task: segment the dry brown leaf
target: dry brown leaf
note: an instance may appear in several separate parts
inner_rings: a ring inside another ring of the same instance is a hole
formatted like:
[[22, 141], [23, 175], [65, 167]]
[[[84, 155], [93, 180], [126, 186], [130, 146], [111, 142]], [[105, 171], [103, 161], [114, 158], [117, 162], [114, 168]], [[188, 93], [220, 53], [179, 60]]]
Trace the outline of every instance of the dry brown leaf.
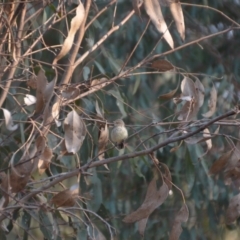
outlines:
[[228, 162], [228, 166], [226, 167], [230, 168], [237, 167], [239, 163], [240, 157], [240, 142], [239, 140], [234, 148], [233, 154], [232, 155]]
[[164, 72], [174, 69], [174, 67], [169, 61], [162, 59], [154, 61], [153, 61], [151, 65], [151, 67], [156, 69], [161, 72]]
[[72, 111], [68, 113], [68, 114], [64, 121], [64, 130], [65, 134], [64, 137], [67, 151], [70, 153], [72, 153], [71, 152], [75, 154], [81, 147], [86, 135], [86, 128], [85, 124], [79, 115], [73, 110]]
[[160, 5], [158, 1], [159, 0], [144, 0], [144, 3], [145, 9], [151, 20], [159, 32], [162, 33], [164, 38], [172, 49], [174, 48], [174, 43], [171, 35], [169, 31], [165, 21], [163, 17]]
[[98, 144], [98, 152], [99, 160], [101, 160], [105, 159], [104, 153], [106, 145], [108, 144], [109, 136], [109, 130], [107, 124], [101, 124], [99, 127]]
[[140, 235], [143, 236], [144, 236], [145, 229], [147, 224], [148, 218], [149, 217], [142, 219], [139, 221], [138, 222], [138, 230]]
[[[23, 190], [28, 182], [30, 177], [31, 172], [33, 167], [33, 163], [30, 161], [27, 162], [11, 168], [10, 181], [10, 189], [12, 193], [17, 193]], [[25, 158], [20, 161], [21, 162], [22, 162], [26, 160], [28, 158]]]
[[40, 70], [37, 77], [37, 84], [36, 97], [37, 99], [35, 107], [35, 112], [36, 114], [40, 113], [43, 109], [44, 105], [44, 95], [45, 89], [48, 83], [43, 70]]
[[199, 109], [198, 98], [198, 96], [194, 82], [189, 78], [185, 76], [181, 83], [181, 87], [182, 95], [181, 99], [187, 101], [183, 106], [179, 113], [178, 120], [183, 121], [189, 121], [196, 117], [197, 114]]
[[141, 18], [141, 12], [139, 6], [139, 0], [132, 0], [132, 4], [135, 12], [138, 17]]
[[72, 194], [71, 190], [67, 189], [63, 191], [56, 194], [51, 200], [51, 201], [57, 208], [60, 207], [73, 207], [75, 204], [75, 199], [73, 195]]
[[61, 123], [59, 120], [58, 122], [60, 110], [60, 102], [58, 101], [54, 103], [52, 107], [51, 113], [54, 120], [57, 126], [58, 127], [62, 126], [61, 125]]
[[160, 95], [159, 98], [161, 99], [168, 100], [172, 98], [173, 98], [173, 97], [176, 93], [178, 89], [178, 86], [177, 88], [165, 94]]
[[167, 185], [170, 191], [171, 188], [172, 190], [172, 180], [171, 173], [167, 165], [161, 162], [160, 163], [160, 164], [164, 170], [163, 175], [164, 179], [166, 180], [165, 182]]
[[163, 183], [159, 190], [157, 188], [156, 181], [154, 178], [150, 183], [148, 187], [147, 193], [145, 199], [143, 203], [137, 210], [126, 216], [123, 220], [124, 222], [128, 223], [132, 223], [146, 218], [158, 207], [164, 202], [168, 195], [169, 190], [167, 185], [164, 181]]
[[43, 97], [44, 102], [45, 106], [49, 104], [49, 102], [51, 99], [53, 94], [55, 83], [54, 79], [53, 81], [49, 82], [45, 87]]
[[181, 83], [181, 86], [182, 96], [186, 96], [192, 98], [190, 97], [195, 97], [195, 99], [197, 95], [195, 83], [189, 78], [185, 76]]
[[198, 78], [195, 77], [196, 80], [195, 83], [196, 92], [198, 96], [198, 104], [200, 108], [202, 106], [204, 101], [205, 89], [203, 85]]
[[182, 40], [184, 41], [185, 39], [185, 31], [184, 16], [182, 11], [181, 4], [179, 1], [176, 1], [170, 4], [170, 10], [173, 16], [174, 20], [176, 24], [176, 26]]
[[54, 66], [57, 62], [59, 60], [65, 56], [69, 51], [71, 48], [72, 47], [75, 35], [78, 29], [80, 28], [85, 16], [85, 10], [83, 5], [80, 1], [80, 3], [76, 9], [76, 15], [71, 21], [71, 26], [68, 35], [63, 44], [60, 52], [56, 57], [53, 62], [53, 64]]
[[226, 224], [230, 224], [234, 222], [240, 215], [240, 194], [239, 194], [235, 196], [230, 200], [229, 205], [226, 212]]
[[41, 155], [42, 154], [44, 150], [46, 145], [46, 141], [45, 137], [44, 137], [40, 135], [41, 136], [38, 136], [35, 142], [35, 143], [37, 150], [37, 155]]
[[182, 230], [181, 223], [183, 222], [187, 222], [189, 215], [188, 207], [185, 203], [175, 217], [173, 224], [173, 226], [170, 233], [169, 240], [178, 240], [181, 234]]
[[233, 150], [229, 151], [225, 153], [218, 159], [214, 162], [209, 171], [209, 174], [213, 174], [215, 175], [222, 171], [225, 167], [231, 156], [233, 151], [231, 151]]
[[52, 156], [53, 156], [52, 151], [49, 147], [45, 147], [45, 148], [39, 159], [38, 164], [38, 170], [40, 174], [43, 174], [48, 167], [49, 167]]
[[217, 97], [217, 91], [214, 85], [213, 85], [210, 95], [210, 99], [208, 103], [209, 109], [210, 110], [206, 113], [201, 115], [204, 117], [208, 118], [212, 116], [215, 112], [216, 111]]
[[[104, 153], [107, 143], [108, 145], [109, 135], [109, 131], [107, 123], [107, 121], [104, 117], [104, 115], [100, 109], [98, 102], [96, 100], [96, 104], [95, 106], [97, 115], [96, 117], [102, 121], [104, 122], [97, 122], [98, 124], [99, 129], [98, 136], [98, 156], [99, 160], [101, 160], [105, 159], [105, 153]], [[104, 163], [105, 168], [109, 170], [107, 165], [105, 164]]]

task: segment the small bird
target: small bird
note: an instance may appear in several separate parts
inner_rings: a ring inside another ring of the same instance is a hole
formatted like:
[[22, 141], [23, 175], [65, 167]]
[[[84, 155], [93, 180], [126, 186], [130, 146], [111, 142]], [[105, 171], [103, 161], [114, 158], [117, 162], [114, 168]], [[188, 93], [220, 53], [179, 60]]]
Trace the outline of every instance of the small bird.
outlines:
[[122, 119], [117, 119], [119, 120], [114, 121], [114, 127], [112, 131], [111, 132], [111, 139], [116, 145], [118, 149], [123, 149], [124, 147], [124, 142], [127, 138], [128, 136], [128, 132], [126, 128], [125, 129], [125, 124]]

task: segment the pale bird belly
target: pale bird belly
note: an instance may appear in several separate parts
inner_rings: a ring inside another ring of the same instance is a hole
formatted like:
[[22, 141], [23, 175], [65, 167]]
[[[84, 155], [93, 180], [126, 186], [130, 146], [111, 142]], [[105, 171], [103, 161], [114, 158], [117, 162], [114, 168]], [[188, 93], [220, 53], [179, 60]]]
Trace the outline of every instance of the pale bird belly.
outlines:
[[128, 133], [126, 129], [122, 127], [117, 127], [113, 129], [111, 133], [111, 137], [112, 141], [117, 143], [122, 141], [126, 139], [128, 137]]

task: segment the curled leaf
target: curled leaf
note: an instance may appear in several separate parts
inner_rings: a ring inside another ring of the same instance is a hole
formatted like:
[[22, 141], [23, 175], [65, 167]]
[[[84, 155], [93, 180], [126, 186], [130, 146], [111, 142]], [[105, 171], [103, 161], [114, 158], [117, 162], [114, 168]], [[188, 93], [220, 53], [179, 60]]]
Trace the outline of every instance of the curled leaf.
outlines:
[[178, 85], [177, 88], [165, 94], [160, 95], [159, 98], [160, 99], [168, 100], [169, 99], [173, 98], [173, 97], [176, 93], [178, 89]]
[[2, 108], [5, 120], [5, 124], [7, 129], [10, 131], [14, 131], [18, 128], [18, 124], [16, 124], [14, 125], [13, 121], [12, 116], [9, 110]]
[[68, 35], [63, 44], [62, 48], [60, 52], [56, 57], [53, 62], [53, 64], [54, 66], [57, 62], [59, 60], [65, 56], [69, 51], [71, 48], [73, 44], [74, 38], [77, 31], [80, 27], [84, 19], [85, 15], [85, 10], [83, 4], [82, 5], [81, 1], [76, 10], [76, 15], [73, 19], [72, 18], [71, 25]]
[[65, 134], [64, 136], [66, 148], [69, 153], [71, 153], [71, 152], [75, 154], [81, 147], [86, 135], [86, 128], [85, 124], [79, 115], [73, 110], [70, 112], [69, 112], [65, 120], [64, 121], [64, 130]]

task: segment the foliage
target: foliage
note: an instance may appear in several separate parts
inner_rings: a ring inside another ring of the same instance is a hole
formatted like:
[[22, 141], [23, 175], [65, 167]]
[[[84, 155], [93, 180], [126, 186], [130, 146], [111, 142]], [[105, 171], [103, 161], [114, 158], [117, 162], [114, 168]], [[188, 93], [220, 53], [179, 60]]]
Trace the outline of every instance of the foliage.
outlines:
[[[13, 238], [30, 239], [40, 238], [51, 239], [133, 239], [140, 237], [148, 239], [232, 239], [233, 233], [237, 240], [240, 234], [236, 227], [239, 223], [239, 192], [240, 182], [239, 153], [240, 149], [238, 112], [240, 62], [238, 49], [239, 43], [240, 2], [236, 0], [224, 1], [194, 1], [146, 0], [93, 1], [89, 0], [49, 1], [10, 1], [0, 2], [0, 76], [1, 86], [0, 105], [1, 126], [0, 131], [1, 239]], [[115, 124], [116, 133], [124, 127], [124, 137], [115, 143], [108, 136]], [[116, 132], [116, 118], [125, 120]]]

